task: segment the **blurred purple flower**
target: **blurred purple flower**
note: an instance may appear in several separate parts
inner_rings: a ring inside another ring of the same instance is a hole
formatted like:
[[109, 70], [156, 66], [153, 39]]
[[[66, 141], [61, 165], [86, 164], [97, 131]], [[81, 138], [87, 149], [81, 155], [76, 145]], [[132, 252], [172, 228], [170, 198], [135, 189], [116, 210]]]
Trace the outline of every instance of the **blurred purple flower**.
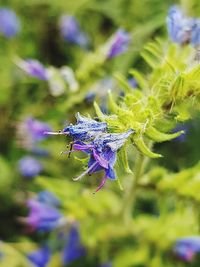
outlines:
[[74, 139], [76, 140], [80, 140], [84, 141], [85, 140], [89, 140], [99, 134], [106, 131], [107, 129], [107, 123], [103, 122], [99, 122], [90, 118], [85, 117], [77, 113], [76, 116], [77, 122], [75, 125], [71, 124], [65, 128], [61, 131], [57, 132], [46, 132], [46, 134], [59, 135], [68, 135]]
[[43, 122], [30, 117], [31, 118], [27, 118], [27, 120], [25, 122], [28, 132], [31, 134], [34, 141], [39, 141], [45, 139], [44, 131], [50, 131], [51, 129], [49, 125]]
[[31, 227], [32, 230], [36, 230], [46, 232], [50, 231], [55, 228], [57, 228], [60, 224], [60, 220], [62, 217], [60, 213], [56, 208], [49, 205], [41, 202], [35, 199], [29, 199], [26, 205], [30, 208], [28, 217], [24, 218], [24, 222]]
[[63, 38], [70, 43], [79, 45], [80, 47], [87, 48], [89, 41], [87, 35], [83, 32], [81, 31], [80, 26], [78, 22], [75, 18], [75, 17], [68, 15], [63, 15], [60, 20], [60, 31]]
[[193, 19], [186, 17], [183, 13], [179, 6], [173, 5], [169, 10], [167, 18], [167, 26], [169, 35], [173, 42], [177, 43], [182, 44], [190, 42], [192, 26], [193, 26]]
[[197, 46], [199, 46], [200, 44], [200, 19], [196, 19], [194, 23], [192, 31], [191, 40], [192, 45]]
[[52, 193], [46, 190], [44, 191], [42, 191], [38, 193], [37, 198], [39, 202], [46, 204], [53, 207], [60, 207], [61, 203], [59, 199]]
[[73, 145], [73, 149], [76, 151], [82, 151], [90, 155], [90, 158], [88, 164], [88, 169], [84, 172], [78, 177], [73, 180], [78, 180], [80, 179], [87, 174], [90, 174], [98, 172], [102, 170], [106, 171], [105, 172], [105, 175], [96, 191], [95, 192], [99, 191], [104, 185], [107, 179], [109, 179], [113, 180], [116, 178], [115, 174], [114, 167], [116, 160], [116, 154], [118, 149], [122, 147], [126, 140], [133, 132], [133, 130], [129, 130], [128, 132], [124, 133], [108, 134], [106, 133], [96, 137], [93, 142], [89, 143], [91, 144], [86, 144], [80, 141], [76, 141]]
[[38, 250], [31, 253], [27, 255], [28, 259], [35, 265], [33, 266], [40, 267], [46, 267], [50, 259], [51, 255], [50, 249], [46, 246], [41, 247], [39, 250]]
[[46, 138], [46, 135], [45, 137], [44, 132], [49, 131], [51, 131], [51, 129], [49, 125], [33, 118], [32, 117], [28, 117], [23, 121], [19, 123], [18, 122], [17, 129], [18, 141], [20, 146], [26, 149], [30, 150], [34, 153], [40, 155], [45, 156], [49, 153], [43, 149], [36, 147], [36, 143]]
[[115, 34], [111, 40], [110, 47], [107, 56], [108, 60], [109, 59], [125, 52], [128, 48], [131, 38], [130, 39], [130, 34], [122, 29], [119, 29]]
[[91, 91], [87, 93], [85, 97], [85, 102], [90, 104], [91, 102], [92, 104], [96, 96], [96, 93]]
[[192, 237], [188, 237], [182, 238], [177, 240], [173, 250], [178, 257], [184, 261], [191, 262], [194, 258], [196, 254], [200, 252], [200, 237], [196, 236]]
[[37, 78], [41, 80], [48, 80], [48, 76], [46, 68], [37, 60], [33, 59], [27, 59], [25, 60], [18, 60], [17, 63], [18, 66], [29, 75], [33, 77]]
[[172, 132], [174, 133], [180, 131], [182, 131], [183, 129], [184, 133], [185, 134], [182, 134], [179, 136], [173, 139], [173, 141], [182, 142], [186, 141], [187, 135], [188, 130], [189, 130], [187, 125], [179, 125], [181, 124], [178, 125], [174, 128]]
[[63, 253], [62, 260], [63, 264], [68, 264], [82, 257], [86, 254], [86, 250], [82, 244], [81, 244], [79, 232], [76, 226], [72, 226], [69, 232], [68, 239], [63, 251]]
[[135, 78], [131, 77], [133, 78], [129, 78], [128, 81], [129, 85], [133, 88], [137, 88], [137, 80], [136, 82]]
[[20, 28], [20, 23], [18, 18], [13, 10], [6, 8], [0, 8], [0, 33], [1, 33], [7, 37], [9, 38], [13, 37], [19, 32]]
[[34, 158], [30, 156], [24, 156], [19, 162], [19, 170], [21, 174], [25, 177], [30, 178], [32, 178], [36, 176], [41, 172], [43, 168], [40, 162]]

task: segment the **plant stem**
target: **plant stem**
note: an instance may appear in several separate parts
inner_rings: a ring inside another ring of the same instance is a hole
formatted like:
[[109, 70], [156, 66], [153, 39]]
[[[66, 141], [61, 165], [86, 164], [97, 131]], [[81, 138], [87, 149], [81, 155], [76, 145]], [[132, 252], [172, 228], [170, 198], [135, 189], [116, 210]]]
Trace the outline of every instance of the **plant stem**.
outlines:
[[149, 160], [149, 158], [148, 158], [142, 154], [141, 155], [138, 151], [138, 157], [137, 155], [136, 161], [134, 167], [134, 174], [132, 183], [130, 187], [127, 191], [125, 195], [125, 196], [122, 207], [122, 214], [125, 224], [127, 224], [130, 222], [132, 215], [132, 208], [133, 208], [136, 196], [136, 193], [138, 181], [143, 174], [144, 172], [145, 167]]

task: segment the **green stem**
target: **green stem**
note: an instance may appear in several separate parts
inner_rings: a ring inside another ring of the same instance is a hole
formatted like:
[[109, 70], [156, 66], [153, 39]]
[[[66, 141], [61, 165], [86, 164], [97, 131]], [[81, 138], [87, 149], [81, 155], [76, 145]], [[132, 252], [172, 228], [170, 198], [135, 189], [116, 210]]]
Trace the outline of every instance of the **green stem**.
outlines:
[[145, 167], [147, 164], [149, 160], [149, 158], [143, 155], [138, 153], [134, 167], [134, 174], [132, 183], [130, 187], [127, 191], [125, 195], [125, 196], [122, 207], [122, 211], [121, 211], [125, 224], [128, 224], [130, 221], [132, 217], [132, 210], [135, 202], [136, 194], [137, 187], [139, 179], [141, 178], [144, 172]]

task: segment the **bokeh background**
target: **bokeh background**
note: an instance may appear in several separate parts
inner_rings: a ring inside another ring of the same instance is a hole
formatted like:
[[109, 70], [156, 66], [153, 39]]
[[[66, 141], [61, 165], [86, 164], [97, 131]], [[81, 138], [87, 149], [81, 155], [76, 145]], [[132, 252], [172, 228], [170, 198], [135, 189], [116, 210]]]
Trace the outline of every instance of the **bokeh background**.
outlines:
[[[93, 267], [104, 266], [125, 267], [198, 266], [198, 256], [195, 262], [181, 261], [174, 253], [173, 246], [177, 238], [184, 236], [198, 235], [200, 224], [199, 193], [199, 177], [186, 198], [176, 192], [164, 194], [160, 191], [150, 187], [142, 188], [137, 192], [135, 209], [133, 211], [133, 224], [125, 225], [119, 211], [123, 208], [123, 201], [131, 174], [124, 173], [119, 167], [117, 171], [125, 189], [121, 191], [117, 183], [108, 182], [104, 189], [94, 195], [92, 193], [98, 184], [100, 176], [86, 177], [80, 182], [73, 181], [84, 169], [86, 163], [82, 155], [61, 155], [60, 152], [67, 150], [70, 139], [62, 136], [48, 137], [41, 134], [43, 130], [58, 130], [75, 121], [76, 112], [95, 117], [93, 105], [94, 99], [107, 112], [106, 99], [109, 88], [116, 94], [120, 94], [120, 88], [113, 77], [113, 73], [120, 73], [129, 78], [128, 70], [133, 67], [147, 74], [149, 68], [139, 54], [146, 43], [157, 38], [168, 40], [166, 25], [166, 18], [169, 7], [174, 4], [180, 4], [187, 14], [196, 17], [200, 16], [200, 4], [198, 0], [169, 1], [153, 0], [78, 0], [71, 1], [52, 0], [0, 0], [0, 184], [0, 266], [12, 267], [45, 266], [58, 267], [62, 266]], [[199, 172], [200, 121], [197, 116], [186, 124], [180, 126], [187, 130], [184, 138], [156, 145], [155, 149], [165, 156], [151, 165], [153, 179], [158, 180], [166, 168], [173, 173], [188, 168], [197, 168]], [[98, 64], [98, 51], [120, 27], [129, 32], [131, 37], [131, 44], [126, 52], [102, 64]], [[51, 78], [49, 82], [31, 76], [24, 72], [21, 60], [35, 59], [51, 70]], [[64, 16], [73, 16], [79, 25], [79, 39], [69, 38], [62, 33], [62, 20]], [[47, 213], [47, 218], [39, 230], [27, 223], [27, 218], [32, 211], [33, 221]], [[73, 79], [73, 74], [66, 82], [60, 74], [62, 66], [68, 66], [67, 76], [72, 71], [80, 77], [79, 86]], [[6, 22], [14, 25], [10, 33], [2, 25]], [[130, 166], [134, 161], [134, 151], [130, 152]], [[15, 13], [5, 13], [5, 8]], [[95, 56], [91, 58], [93, 51]]]

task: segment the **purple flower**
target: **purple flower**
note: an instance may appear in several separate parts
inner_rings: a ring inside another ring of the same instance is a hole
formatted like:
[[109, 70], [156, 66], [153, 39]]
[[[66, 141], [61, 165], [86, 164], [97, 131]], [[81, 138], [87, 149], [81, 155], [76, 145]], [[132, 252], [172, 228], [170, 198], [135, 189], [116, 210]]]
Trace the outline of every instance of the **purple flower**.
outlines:
[[29, 215], [24, 220], [25, 223], [30, 226], [32, 230], [36, 230], [46, 232], [50, 231], [55, 228], [57, 228], [60, 224], [61, 215], [59, 211], [56, 208], [49, 205], [45, 203], [43, 203], [35, 199], [32, 199], [28, 200], [27, 205], [29, 208]]
[[47, 151], [44, 150], [35, 146], [37, 142], [38, 142], [46, 138], [46, 136], [44, 134], [45, 131], [51, 131], [51, 129], [49, 125], [33, 118], [31, 117], [30, 117], [19, 123], [17, 127], [18, 141], [21, 147], [30, 150], [34, 153], [40, 155], [47, 155]]
[[86, 250], [80, 241], [80, 237], [79, 232], [76, 226], [72, 226], [69, 232], [68, 239], [63, 251], [63, 255], [62, 258], [63, 264], [68, 264], [82, 257], [86, 254]]
[[27, 129], [32, 136], [33, 140], [35, 141], [39, 141], [45, 139], [44, 131], [50, 131], [51, 129], [49, 125], [43, 122], [30, 117], [25, 121]]
[[75, 17], [68, 15], [63, 15], [60, 20], [60, 31], [63, 38], [70, 43], [79, 45], [80, 46], [84, 48], [86, 48], [88, 45], [89, 41], [87, 35], [83, 32], [81, 31], [80, 26]]
[[187, 135], [188, 130], [189, 130], [187, 125], [182, 125], [180, 124], [178, 125], [174, 128], [172, 132], [174, 133], [180, 131], [182, 131], [183, 129], [184, 133], [185, 134], [182, 134], [174, 139], [173, 140], [173, 141], [182, 142], [186, 141]]
[[115, 34], [111, 40], [110, 47], [107, 56], [108, 60], [109, 59], [123, 53], [127, 50], [131, 39], [129, 33], [123, 30], [124, 29], [119, 29]]
[[37, 200], [42, 203], [46, 204], [53, 207], [60, 207], [61, 203], [59, 199], [52, 193], [46, 190], [44, 191], [39, 192], [37, 196]]
[[194, 23], [192, 31], [191, 40], [192, 45], [196, 46], [200, 45], [200, 19], [196, 19]]
[[40, 267], [46, 267], [50, 259], [51, 255], [50, 249], [46, 246], [44, 246], [38, 250], [31, 253], [27, 255], [28, 259], [35, 265], [33, 266]]
[[196, 20], [190, 17], [186, 17], [183, 13], [179, 6], [173, 5], [169, 10], [167, 18], [167, 26], [169, 35], [172, 41], [176, 43], [181, 44], [189, 43], [191, 39], [192, 31], [193, 28]]
[[129, 78], [128, 81], [129, 85], [133, 88], [137, 88], [137, 80], [136, 82], [135, 78], [131, 77], [133, 78]]
[[91, 91], [90, 91], [86, 94], [85, 98], [85, 102], [90, 104], [91, 102], [92, 104], [96, 96], [96, 93]]
[[173, 249], [175, 253], [178, 257], [184, 261], [185, 261], [189, 262], [193, 260], [196, 254], [200, 252], [200, 237], [196, 237], [196, 236], [194, 237], [187, 237], [179, 239], [177, 241]]
[[87, 174], [90, 174], [98, 172], [104, 169], [105, 175], [96, 191], [95, 192], [99, 191], [104, 185], [107, 179], [115, 180], [116, 176], [115, 174], [114, 167], [116, 160], [116, 158], [117, 150], [121, 148], [125, 142], [128, 137], [133, 133], [133, 130], [129, 130], [128, 132], [124, 133], [108, 134], [106, 133], [96, 137], [90, 144], [86, 144], [80, 141], [76, 141], [73, 145], [73, 149], [76, 151], [82, 151], [90, 155], [89, 161], [88, 164], [88, 169], [84, 172], [78, 177], [73, 180], [78, 180], [80, 179]]
[[103, 122], [98, 122], [95, 120], [82, 116], [78, 113], [76, 115], [77, 122], [75, 125], [71, 124], [59, 132], [46, 132], [46, 134], [59, 134], [68, 135], [74, 139], [76, 140], [80, 140], [84, 141], [85, 140], [89, 140], [93, 138], [97, 135], [107, 130], [107, 123]]
[[7, 37], [9, 38], [13, 37], [19, 32], [20, 28], [20, 24], [19, 20], [16, 15], [15, 12], [10, 9], [6, 8], [1, 8], [0, 11], [0, 33], [1, 33]]
[[19, 162], [19, 170], [21, 174], [25, 177], [30, 178], [32, 178], [36, 176], [41, 172], [43, 168], [39, 161], [34, 158], [30, 156], [24, 156]]
[[26, 60], [19, 60], [17, 61], [17, 65], [29, 75], [33, 77], [37, 78], [41, 80], [48, 80], [48, 76], [46, 68], [37, 60], [33, 59], [28, 59]]

